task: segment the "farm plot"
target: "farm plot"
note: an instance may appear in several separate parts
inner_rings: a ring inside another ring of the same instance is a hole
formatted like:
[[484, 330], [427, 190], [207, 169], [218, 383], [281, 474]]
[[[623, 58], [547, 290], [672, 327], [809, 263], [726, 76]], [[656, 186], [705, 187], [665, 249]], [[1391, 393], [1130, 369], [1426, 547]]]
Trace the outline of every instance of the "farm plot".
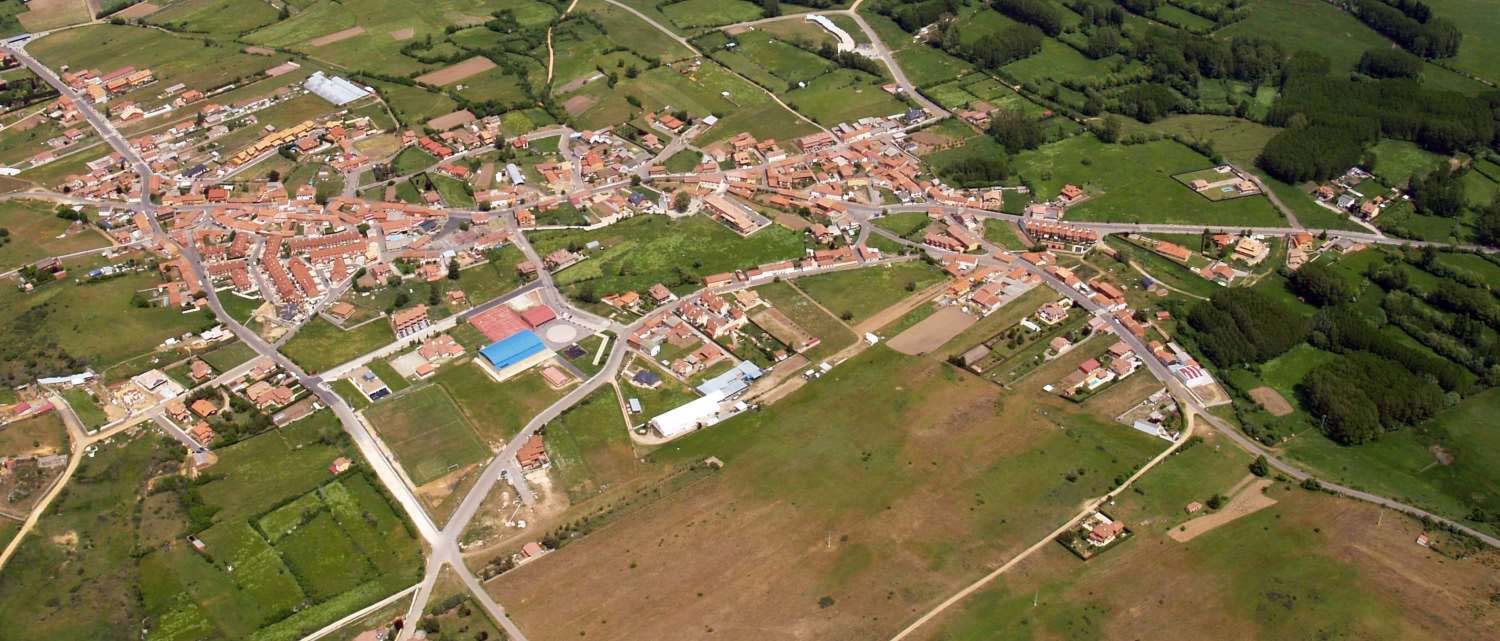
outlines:
[[900, 100], [880, 88], [881, 79], [862, 72], [841, 68], [820, 76], [805, 87], [788, 91], [783, 97], [792, 108], [827, 127], [841, 122], [850, 122], [866, 116], [889, 116], [905, 112], [906, 106]]
[[56, 217], [53, 207], [43, 203], [24, 201], [7, 201], [0, 204], [0, 227], [8, 230], [9, 234], [0, 239], [0, 271], [7, 271], [44, 258], [108, 246], [109, 240], [89, 227]]
[[762, 11], [760, 7], [744, 0], [684, 0], [662, 6], [661, 11], [680, 29], [691, 30], [753, 20], [762, 17]]
[[128, 65], [138, 69], [151, 68], [158, 82], [141, 90], [156, 96], [164, 86], [181, 83], [193, 88], [206, 91], [256, 75], [275, 64], [272, 58], [250, 55], [223, 46], [205, 46], [201, 39], [184, 37], [159, 30], [100, 23], [53, 33], [28, 45], [28, 51], [54, 69], [64, 66], [76, 69], [114, 70]]
[[495, 63], [486, 57], [480, 56], [475, 56], [464, 61], [417, 77], [416, 80], [421, 83], [442, 86], [448, 85], [495, 68]]
[[895, 264], [829, 273], [797, 279], [796, 286], [825, 307], [841, 315], [848, 313], [850, 322], [862, 321], [942, 279], [943, 275], [939, 270], [923, 261], [908, 261]]

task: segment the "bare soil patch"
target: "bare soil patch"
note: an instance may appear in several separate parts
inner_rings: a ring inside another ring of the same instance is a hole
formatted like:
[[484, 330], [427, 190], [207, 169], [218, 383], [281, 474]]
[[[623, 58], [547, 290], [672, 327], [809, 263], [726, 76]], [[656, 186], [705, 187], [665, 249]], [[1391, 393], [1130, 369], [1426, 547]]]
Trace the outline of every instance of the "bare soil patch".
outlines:
[[465, 109], [434, 118], [428, 121], [428, 126], [438, 131], [445, 131], [466, 124], [475, 120], [476, 116]]
[[947, 287], [947, 282], [940, 281], [880, 311], [856, 325], [853, 329], [857, 334], [862, 334], [875, 331], [903, 317], [920, 306], [929, 302]]
[[939, 348], [977, 322], [978, 318], [963, 312], [958, 306], [948, 306], [914, 325], [888, 341], [888, 345], [893, 349], [904, 354], [919, 355], [931, 352]]
[[1276, 390], [1267, 386], [1262, 386], [1250, 390], [1249, 394], [1255, 401], [1274, 416], [1285, 416], [1293, 413], [1294, 409], [1288, 401]]
[[1443, 466], [1447, 466], [1452, 465], [1455, 459], [1452, 453], [1442, 446], [1434, 444], [1428, 448], [1437, 463]]
[[441, 86], [451, 84], [496, 67], [495, 63], [489, 59], [481, 56], [475, 56], [464, 61], [417, 77], [415, 80], [422, 83]]
[[604, 78], [602, 74], [596, 72], [588, 76], [576, 79], [560, 86], [556, 91], [557, 94], [567, 94], [582, 88], [592, 82]]
[[766, 308], [756, 312], [751, 316], [751, 320], [770, 334], [779, 341], [795, 349], [814, 338], [812, 334], [797, 324], [778, 309], [774, 308]]
[[116, 17], [128, 19], [136, 19], [148, 16], [160, 10], [161, 7], [153, 3], [147, 2], [142, 2], [130, 6], [114, 13], [110, 17]]
[[28, 31], [44, 31], [68, 25], [88, 22], [93, 16], [94, 7], [84, 0], [33, 0], [25, 5], [28, 10], [15, 16]]
[[563, 105], [566, 112], [570, 115], [577, 115], [587, 110], [597, 103], [597, 99], [591, 96], [580, 95], [572, 97], [565, 101]]
[[1260, 479], [1247, 484], [1242, 481], [1238, 492], [1234, 493], [1228, 504], [1216, 512], [1189, 521], [1170, 531], [1169, 536], [1179, 542], [1185, 542], [1221, 526], [1275, 504], [1276, 500], [1263, 491], [1274, 482], [1269, 479]]
[[317, 37], [308, 41], [307, 44], [313, 47], [321, 47], [361, 35], [367, 30], [361, 26], [356, 26], [336, 32]]
[[268, 48], [255, 46], [248, 46], [244, 48], [244, 52], [251, 55], [272, 56], [276, 53], [274, 50]]
[[395, 40], [400, 41], [410, 40], [415, 34], [415, 29], [409, 27], [407, 28], [401, 29], [390, 32], [390, 36]]
[[775, 222], [785, 227], [794, 231], [802, 231], [810, 227], [811, 223], [799, 216], [788, 213], [779, 213], [775, 218]]

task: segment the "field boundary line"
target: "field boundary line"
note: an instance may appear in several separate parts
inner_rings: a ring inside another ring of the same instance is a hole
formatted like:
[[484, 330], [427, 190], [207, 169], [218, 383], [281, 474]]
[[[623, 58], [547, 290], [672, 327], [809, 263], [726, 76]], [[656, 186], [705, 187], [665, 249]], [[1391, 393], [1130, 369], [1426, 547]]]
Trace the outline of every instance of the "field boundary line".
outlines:
[[1180, 449], [1190, 440], [1196, 426], [1196, 417], [1189, 409], [1186, 413], [1188, 420], [1187, 426], [1172, 445], [1161, 452], [1109, 493], [1086, 503], [1083, 509], [1074, 515], [1065, 523], [991, 572], [965, 587], [943, 601], [891, 638], [890, 641], [901, 641], [951, 607], [988, 585], [1001, 575], [1039, 550], [1053, 542], [1055, 538], [1075, 526], [1106, 502], [1111, 500], [1168, 457]]

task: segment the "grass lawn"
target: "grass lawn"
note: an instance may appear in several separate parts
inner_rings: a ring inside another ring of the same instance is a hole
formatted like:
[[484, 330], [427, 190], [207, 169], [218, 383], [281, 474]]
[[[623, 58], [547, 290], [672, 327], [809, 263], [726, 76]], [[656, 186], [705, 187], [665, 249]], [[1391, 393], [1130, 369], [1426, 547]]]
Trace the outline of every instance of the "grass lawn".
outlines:
[[86, 429], [94, 429], [103, 425], [108, 421], [107, 416], [98, 403], [88, 392], [81, 388], [73, 388], [63, 392], [62, 396], [74, 411]]
[[1117, 236], [1108, 236], [1105, 242], [1121, 254], [1138, 264], [1154, 279], [1170, 287], [1201, 297], [1211, 297], [1220, 287], [1203, 278], [1187, 267]]
[[763, 15], [760, 7], [744, 0], [685, 0], [661, 7], [661, 11], [680, 29], [689, 30], [710, 27], [757, 19]]
[[446, 390], [482, 441], [486, 442], [492, 450], [498, 450], [521, 430], [530, 419], [561, 397], [562, 393], [549, 387], [537, 371], [529, 371], [497, 384], [474, 362], [444, 365], [432, 381]]
[[55, 214], [55, 208], [43, 203], [24, 201], [7, 201], [0, 204], [0, 229], [8, 230], [9, 234], [0, 239], [0, 271], [7, 271], [49, 257], [108, 246], [110, 241], [92, 229], [81, 226], [70, 233], [72, 222], [58, 218]]
[[454, 111], [458, 105], [450, 97], [439, 91], [432, 91], [419, 87], [412, 87], [400, 84], [371, 81], [369, 85], [375, 88], [404, 126], [417, 127], [428, 120]]
[[1265, 144], [1280, 130], [1251, 121], [1233, 117], [1204, 114], [1184, 114], [1162, 119], [1148, 125], [1150, 129], [1164, 133], [1184, 136], [1189, 140], [1209, 144], [1228, 161], [1243, 169], [1252, 169]]
[[696, 168], [702, 158], [702, 153], [692, 150], [682, 150], [666, 159], [665, 164], [669, 172], [676, 173], [686, 173], [691, 171]]
[[645, 471], [633, 448], [613, 390], [603, 387], [544, 427], [544, 438], [554, 471], [560, 483], [574, 503], [599, 493], [616, 484], [629, 481]]
[[1493, 5], [1483, 0], [1433, 0], [1427, 3], [1432, 9], [1433, 15], [1451, 20], [1463, 35], [1462, 45], [1457, 54], [1449, 63], [1459, 69], [1492, 82], [1500, 82], [1500, 25], [1496, 24]]
[[1209, 159], [1176, 142], [1164, 140], [1129, 146], [1106, 144], [1086, 133], [1019, 154], [1012, 159], [1012, 166], [1037, 188], [1039, 198], [1054, 198], [1063, 185], [1069, 183], [1081, 186], [1088, 195], [1087, 200], [1068, 209], [1067, 219], [1107, 222], [1142, 222], [1247, 226], [1280, 226], [1285, 221], [1265, 197], [1256, 196], [1212, 203], [1173, 179], [1174, 175], [1211, 166]]
[[629, 290], [643, 292], [658, 281], [679, 294], [698, 289], [704, 276], [802, 256], [805, 242], [800, 234], [774, 224], [744, 239], [717, 222], [701, 216], [672, 220], [662, 216], [638, 216], [595, 231], [566, 230], [534, 232], [528, 235], [538, 252], [544, 255], [572, 244], [580, 247], [595, 239], [603, 244], [600, 249], [590, 250], [589, 258], [556, 274], [557, 282], [570, 296], [586, 298], [591, 295], [597, 297]]
[[243, 324], [248, 323], [258, 308], [265, 303], [265, 299], [243, 297], [229, 292], [219, 294], [220, 303], [231, 317]]
[[422, 485], [442, 477], [458, 467], [481, 462], [489, 457], [489, 451], [442, 386], [429, 385], [414, 389], [400, 396], [375, 405], [365, 415], [399, 459], [415, 484]]
[[1447, 158], [1422, 149], [1411, 142], [1388, 139], [1383, 139], [1367, 152], [1374, 158], [1372, 172], [1383, 184], [1399, 187], [1405, 186], [1408, 180], [1421, 177], [1446, 163]]
[[918, 235], [932, 220], [926, 212], [917, 211], [915, 212], [899, 212], [883, 216], [875, 220], [874, 224], [892, 232], [903, 238], [911, 239]]
[[921, 89], [953, 80], [973, 71], [974, 66], [962, 59], [952, 56], [940, 49], [928, 46], [915, 46], [897, 52], [894, 57], [897, 63], [916, 87]]
[[200, 355], [200, 358], [220, 373], [226, 371], [246, 362], [257, 355], [249, 345], [239, 341], [235, 341]]
[[147, 17], [144, 22], [153, 25], [159, 25], [177, 31], [208, 33], [218, 35], [233, 35], [257, 29], [277, 21], [277, 10], [269, 4], [244, 5], [234, 0], [182, 0], [171, 4]]
[[916, 260], [888, 265], [836, 272], [797, 279], [794, 285], [825, 307], [839, 314], [851, 313], [851, 322], [861, 321], [929, 286], [943, 278], [943, 274], [935, 267], [921, 260]]
[[883, 79], [861, 72], [841, 68], [820, 76], [808, 83], [807, 87], [790, 90], [782, 97], [790, 107], [824, 126], [831, 126], [841, 122], [850, 122], [866, 116], [889, 116], [902, 113], [906, 110], [906, 105], [880, 88]]
[[391, 164], [396, 175], [405, 175], [419, 173], [436, 164], [439, 160], [420, 148], [414, 146], [403, 149], [393, 160]]
[[310, 373], [326, 370], [376, 349], [394, 340], [394, 336], [388, 322], [381, 320], [373, 321], [346, 332], [319, 316], [312, 319], [299, 328], [295, 336], [284, 344], [280, 351]]
[[838, 352], [858, 339], [851, 330], [837, 319], [821, 309], [810, 299], [786, 283], [773, 283], [755, 289], [763, 298], [803, 329], [820, 339], [820, 344], [804, 354], [814, 362]]
[[1025, 250], [1030, 248], [1013, 222], [991, 219], [984, 222], [984, 235], [985, 239], [1002, 247], [1009, 250]]

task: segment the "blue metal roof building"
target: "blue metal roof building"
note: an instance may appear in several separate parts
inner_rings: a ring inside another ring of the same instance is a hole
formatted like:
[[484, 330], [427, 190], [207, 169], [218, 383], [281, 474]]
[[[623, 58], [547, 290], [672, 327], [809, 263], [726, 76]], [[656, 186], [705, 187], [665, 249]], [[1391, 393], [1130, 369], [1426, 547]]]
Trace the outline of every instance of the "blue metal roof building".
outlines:
[[763, 371], [756, 365], [749, 361], [742, 361], [732, 369], [706, 381], [697, 387], [698, 392], [706, 396], [716, 391], [721, 393], [724, 398], [732, 397], [748, 388], [749, 382], [759, 378], [763, 375]]
[[496, 342], [480, 350], [481, 355], [496, 369], [503, 369], [527, 359], [545, 350], [545, 346], [541, 339], [531, 330], [523, 330]]

